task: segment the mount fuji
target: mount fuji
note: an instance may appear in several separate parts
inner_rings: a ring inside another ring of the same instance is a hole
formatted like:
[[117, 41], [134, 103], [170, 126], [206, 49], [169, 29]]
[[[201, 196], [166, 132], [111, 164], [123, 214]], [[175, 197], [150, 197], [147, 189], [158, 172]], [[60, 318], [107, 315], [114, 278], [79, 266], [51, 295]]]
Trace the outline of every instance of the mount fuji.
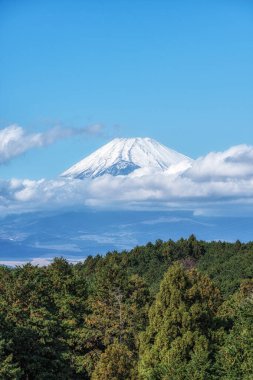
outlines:
[[90, 177], [90, 178], [94, 178], [109, 174], [114, 176], [123, 175], [128, 175], [138, 169], [151, 169], [155, 171], [168, 171], [174, 173], [182, 171], [191, 166], [192, 159], [184, 155], [166, 147], [155, 140], [150, 138], [116, 138], [100, 148], [61, 174], [61, 176], [66, 177], [82, 179]]
[[[55, 256], [63, 256], [74, 262], [85, 258], [90, 255], [103, 254], [109, 251], [130, 249], [137, 245], [146, 244], [150, 241], [186, 238], [194, 233], [198, 239], [207, 240], [235, 241], [237, 239], [244, 241], [252, 241], [252, 233], [253, 217], [227, 217], [202, 215], [188, 210], [170, 210], [166, 208], [116, 208], [111, 209], [95, 207], [88, 203], [82, 205], [72, 206], [60, 209], [45, 209], [39, 212], [33, 211], [8, 215], [0, 218], [0, 264], [13, 265], [21, 265], [26, 262], [41, 263], [49, 262]], [[71, 191], [73, 183], [80, 187], [81, 192], [90, 185], [102, 189], [102, 197], [110, 197], [112, 193], [107, 194], [104, 188], [104, 183], [120, 184], [116, 191], [120, 192], [122, 183], [129, 185], [142, 183], [142, 178], [132, 181], [132, 177], [152, 174], [155, 178], [155, 183], [160, 181], [168, 182], [178, 176], [193, 165], [194, 161], [190, 158], [169, 148], [150, 138], [116, 138], [70, 168], [62, 174], [63, 178], [60, 182], [65, 186], [71, 185], [66, 191]], [[104, 177], [105, 181], [100, 177], [104, 175], [126, 176], [117, 178]], [[150, 178], [143, 178], [143, 188]], [[86, 178], [90, 178], [87, 183], [81, 181]], [[80, 196], [85, 200], [85, 194]]]

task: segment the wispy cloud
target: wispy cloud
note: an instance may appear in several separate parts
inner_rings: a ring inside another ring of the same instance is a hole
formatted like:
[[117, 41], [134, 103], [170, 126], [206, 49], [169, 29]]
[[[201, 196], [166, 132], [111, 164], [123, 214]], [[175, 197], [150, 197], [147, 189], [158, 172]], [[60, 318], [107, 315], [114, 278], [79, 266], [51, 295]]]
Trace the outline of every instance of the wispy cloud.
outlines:
[[154, 219], [146, 220], [142, 222], [141, 223], [141, 224], [148, 225], [164, 224], [173, 223], [179, 223], [184, 222], [188, 223], [197, 224], [210, 227], [213, 225], [209, 223], [207, 223], [201, 222], [192, 218], [182, 217], [177, 217], [171, 216], [173, 217], [161, 217]]
[[69, 252], [82, 252], [80, 248], [75, 244], [44, 244], [37, 242], [31, 247], [42, 249], [45, 249], [57, 251], [62, 252], [66, 251]]
[[118, 231], [120, 232], [108, 233], [108, 232], [97, 234], [87, 234], [89, 233], [79, 235], [75, 240], [78, 240], [95, 242], [102, 245], [117, 245], [119, 248], [124, 249], [128, 249], [137, 244], [137, 241], [132, 232], [128, 231]]
[[18, 125], [14, 124], [0, 130], [0, 164], [6, 163], [15, 157], [23, 154], [29, 150], [46, 146], [50, 145], [59, 140], [82, 134], [92, 136], [102, 136], [104, 132], [104, 126], [101, 124], [96, 124], [88, 126], [81, 128], [65, 128], [58, 126], [52, 128], [44, 132], [30, 133], [26, 132], [25, 129]]
[[105, 128], [103, 124], [94, 124], [87, 126], [84, 130], [85, 133], [92, 136], [99, 136], [104, 137], [105, 135]]

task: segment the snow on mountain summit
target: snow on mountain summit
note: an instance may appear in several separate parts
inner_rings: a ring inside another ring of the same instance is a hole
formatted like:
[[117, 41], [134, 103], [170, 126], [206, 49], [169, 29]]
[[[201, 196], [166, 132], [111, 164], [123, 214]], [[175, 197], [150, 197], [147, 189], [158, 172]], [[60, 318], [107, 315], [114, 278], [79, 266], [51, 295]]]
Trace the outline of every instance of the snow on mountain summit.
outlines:
[[190, 158], [170, 149], [151, 138], [116, 138], [111, 141], [65, 171], [62, 176], [66, 177], [83, 179], [89, 177], [93, 178], [101, 176], [105, 174], [118, 175], [127, 175], [140, 168], [147, 168], [156, 169], [160, 171], [170, 170], [173, 167], [189, 167], [192, 161]]

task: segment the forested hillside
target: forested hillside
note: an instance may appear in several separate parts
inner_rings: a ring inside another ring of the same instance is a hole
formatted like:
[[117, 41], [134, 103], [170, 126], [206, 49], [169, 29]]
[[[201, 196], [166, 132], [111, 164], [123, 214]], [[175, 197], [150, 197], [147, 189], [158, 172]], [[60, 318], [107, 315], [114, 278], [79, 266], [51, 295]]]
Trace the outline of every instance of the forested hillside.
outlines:
[[69, 264], [64, 258], [57, 258], [47, 267], [34, 267], [29, 264], [15, 268], [0, 267], [0, 379], [49, 380], [63, 379], [120, 380], [219, 380], [252, 380], [253, 373], [253, 243], [199, 242], [193, 235], [185, 240], [149, 243], [145, 246], [138, 246], [128, 252], [110, 252], [105, 256], [88, 257], [83, 263]]

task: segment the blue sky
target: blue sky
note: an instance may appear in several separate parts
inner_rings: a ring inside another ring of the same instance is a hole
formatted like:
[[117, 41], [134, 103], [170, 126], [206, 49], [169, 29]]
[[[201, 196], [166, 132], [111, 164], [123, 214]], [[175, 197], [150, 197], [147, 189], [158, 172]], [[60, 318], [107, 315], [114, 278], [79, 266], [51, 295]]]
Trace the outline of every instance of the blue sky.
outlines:
[[89, 133], [72, 135], [68, 138], [57, 140], [54, 144], [38, 149], [33, 149], [0, 167], [0, 178], [52, 178], [115, 136], [150, 136], [166, 145], [194, 158], [212, 151], [221, 151], [238, 144], [253, 144], [253, 2], [249, 0], [176, 1], [148, 0], [68, 1], [64, 0], [18, 1], [0, 0], [0, 43], [1, 49], [0, 72], [0, 129], [15, 123], [19, 125], [28, 133], [45, 132], [56, 126], [63, 128], [83, 128], [98, 124], [104, 126], [104, 132], [95, 136]]
[[[56, 255], [68, 253], [70, 259], [91, 249], [95, 240], [103, 245], [102, 251], [113, 248], [113, 239], [132, 245], [144, 242], [131, 240], [140, 230], [142, 239], [151, 239], [184, 236], [190, 231], [204, 238], [236, 240], [250, 240], [253, 207], [253, 0], [247, 0], [0, 0], [0, 247], [7, 255], [0, 254], [1, 263], [16, 264], [28, 259], [35, 263], [45, 263]], [[165, 145], [195, 159], [189, 168], [177, 173], [144, 171], [140, 177], [134, 172], [127, 176], [105, 176], [81, 181], [57, 176], [66, 169], [114, 137], [132, 137], [136, 136], [154, 138]], [[154, 234], [149, 236], [147, 224], [143, 236], [142, 221], [132, 225], [131, 234], [126, 210], [130, 212], [134, 220], [148, 210], [158, 215], [158, 220], [152, 217], [150, 230]], [[75, 213], [66, 214], [67, 225], [62, 218], [62, 213], [69, 210], [81, 213], [75, 224]], [[67, 234], [69, 227], [73, 229], [75, 235]], [[113, 225], [108, 217], [113, 210]], [[202, 235], [203, 229], [211, 233]], [[48, 214], [49, 220], [41, 217]]]

